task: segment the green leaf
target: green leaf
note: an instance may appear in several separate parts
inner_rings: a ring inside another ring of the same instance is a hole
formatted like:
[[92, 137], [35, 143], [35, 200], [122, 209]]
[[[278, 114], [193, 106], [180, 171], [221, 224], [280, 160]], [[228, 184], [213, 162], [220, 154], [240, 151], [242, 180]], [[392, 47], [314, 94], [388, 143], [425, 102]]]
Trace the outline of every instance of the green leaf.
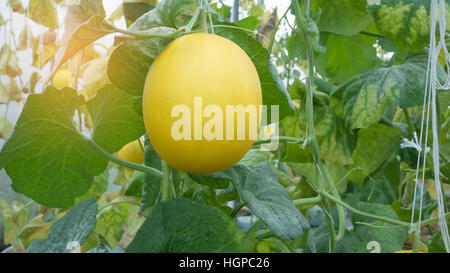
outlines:
[[239, 163], [246, 165], [256, 165], [262, 162], [268, 161], [270, 159], [271, 155], [271, 153], [270, 152], [259, 149], [250, 149], [248, 153], [241, 159]]
[[367, 11], [366, 0], [320, 0], [311, 2], [311, 9], [315, 11], [321, 10], [321, 15], [318, 24], [320, 31], [332, 32], [332, 33], [349, 36], [354, 35], [364, 30], [371, 25], [373, 20]]
[[155, 7], [152, 3], [144, 2], [124, 2], [123, 4], [122, 2], [123, 14], [124, 15], [127, 25], [128, 26], [129, 26], [133, 23], [140, 17], [144, 14], [151, 10], [155, 8]]
[[104, 19], [104, 15], [99, 14], [93, 16], [86, 22], [78, 26], [71, 35], [67, 42], [63, 42], [63, 46], [58, 50], [56, 57], [56, 63], [55, 70], [62, 64], [66, 61], [72, 57], [79, 51], [95, 41], [108, 34], [116, 32], [116, 28]]
[[[56, 54], [54, 67], [52, 72], [56, 71], [56, 69], [80, 50], [99, 38], [107, 34], [105, 31], [110, 30], [111, 26], [107, 22], [102, 19], [105, 17], [105, 12], [102, 4], [102, 0], [92, 0], [88, 1], [71, 1], [67, 7], [67, 12], [63, 23], [64, 27], [61, 45]], [[54, 73], [49, 73], [49, 77]]]
[[95, 229], [95, 233], [101, 236], [106, 242], [110, 248], [110, 249], [114, 249], [119, 243], [124, 233], [124, 229], [122, 226], [124, 222], [121, 215], [112, 208], [110, 208], [104, 213], [102, 213], [101, 217], [97, 221]]
[[[286, 47], [288, 54], [291, 59], [297, 58], [301, 60], [307, 60], [306, 45], [305, 38], [303, 32], [298, 27], [292, 31], [292, 35], [288, 37], [286, 41]], [[314, 52], [322, 53], [326, 53], [326, 48], [320, 44], [320, 35], [319, 30], [316, 23], [310, 18], [308, 18], [307, 23], [308, 30], [310, 38]]]
[[244, 50], [253, 62], [257, 70], [261, 84], [263, 99], [263, 105], [267, 105], [268, 116], [268, 120], [270, 120], [271, 106], [275, 105], [279, 106], [279, 120], [283, 119], [286, 116], [294, 114], [294, 108], [290, 99], [288, 92], [279, 78], [276, 68], [270, 61], [269, 58], [270, 54], [260, 43], [244, 31], [238, 29], [222, 28], [217, 27], [215, 30], [215, 34], [230, 39]]
[[[426, 0], [382, 0], [380, 5], [369, 5], [368, 10], [373, 17], [380, 34], [390, 39], [395, 47], [404, 51], [418, 51], [425, 47], [429, 42], [430, 18], [430, 1]], [[448, 10], [448, 4], [446, 3], [446, 10]]]
[[[419, 53], [412, 54], [406, 58], [402, 64], [397, 65], [387, 64], [376, 67], [370, 70], [357, 75], [347, 81], [331, 94], [331, 105], [335, 109], [337, 114], [346, 119], [353, 129], [358, 128], [365, 128], [375, 124], [381, 119], [386, 108], [389, 104], [394, 103], [404, 108], [422, 105], [426, 79], [428, 54], [426, 50]], [[439, 67], [438, 72], [438, 76], [442, 78], [444, 71]]]
[[[148, 174], [144, 174], [144, 181], [142, 193], [141, 209], [140, 210], [139, 215], [148, 215], [149, 211], [154, 205], [157, 199], [160, 192], [161, 184], [161, 179], [155, 177]], [[147, 135], [145, 135], [144, 150], [144, 161], [145, 165], [154, 168], [158, 170], [162, 170], [162, 160], [156, 152], [151, 143]]]
[[151, 10], [140, 17], [131, 25], [129, 29], [135, 31], [142, 31], [157, 27], [163, 26], [167, 27], [176, 28], [182, 26], [191, 13], [196, 9], [199, 1], [193, 0], [185, 0], [181, 1], [177, 0], [163, 0], [155, 7], [157, 8]]
[[[292, 240], [297, 238], [302, 235], [304, 231], [309, 229], [308, 221], [305, 218], [297, 209], [284, 188], [279, 184], [278, 179], [272, 168], [268, 162], [263, 162], [253, 166], [249, 166], [238, 164], [232, 168], [220, 173], [221, 178], [227, 178], [235, 184], [239, 193], [243, 201], [247, 203], [253, 214], [260, 219], [278, 236], [287, 240]], [[206, 175], [207, 176], [217, 176], [217, 174]]]
[[259, 19], [255, 16], [249, 16], [237, 22], [236, 25], [242, 28], [244, 28], [252, 31], [256, 30], [258, 26], [260, 23]]
[[160, 203], [153, 209], [150, 215], [146, 220], [137, 233], [134, 239], [127, 248], [126, 252], [131, 253], [196, 253], [200, 252], [204, 253], [219, 252], [231, 253], [236, 252], [244, 252], [248, 251], [247, 241], [243, 238], [244, 234], [239, 228], [236, 223], [218, 209], [198, 204], [186, 199], [174, 199]]
[[[316, 186], [316, 188], [319, 188], [319, 177], [315, 163], [297, 163], [289, 162], [288, 164], [292, 169], [296, 173], [301, 176], [305, 177], [311, 184]], [[327, 166], [330, 172], [331, 177], [339, 193], [344, 193], [347, 187], [347, 179], [344, 177], [347, 173], [346, 169], [341, 165], [329, 163], [328, 162]], [[305, 194], [309, 194], [309, 191], [314, 189], [307, 185], [301, 185], [301, 189], [305, 190]], [[329, 190], [328, 184], [325, 184], [325, 189]], [[317, 195], [315, 192], [313, 196]], [[310, 197], [308, 196], [301, 196], [304, 197]]]
[[447, 251], [443, 240], [441, 231], [440, 231], [436, 233], [430, 238], [430, 241], [428, 245], [428, 252], [431, 253], [447, 253]]
[[52, 225], [49, 235], [44, 239], [33, 241], [30, 245], [27, 250], [28, 253], [69, 253], [74, 250], [70, 246], [81, 246], [86, 240], [95, 227], [97, 221], [96, 217], [97, 211], [97, 205], [95, 199], [89, 199], [78, 204], [70, 210], [67, 214]]
[[227, 5], [221, 4], [221, 6], [222, 7], [218, 8], [218, 3], [211, 3], [210, 7], [211, 7], [210, 11], [212, 14], [212, 16], [214, 23], [219, 22], [230, 22], [231, 15], [231, 11], [232, 7]]
[[360, 200], [366, 202], [382, 204], [389, 205], [396, 199], [395, 194], [388, 180], [383, 176], [377, 177], [368, 181], [364, 188], [360, 191], [358, 191], [359, 197]]
[[[302, 163], [313, 162], [312, 154], [309, 149], [303, 149], [302, 143], [287, 143], [284, 155], [282, 158], [282, 161], [287, 162], [297, 162]], [[284, 135], [292, 137], [302, 138], [306, 133], [301, 131], [298, 117], [294, 116], [288, 116], [282, 120], [281, 124], [284, 129]]]
[[227, 188], [230, 182], [229, 176], [222, 172], [218, 172], [220, 173], [216, 173], [208, 175], [199, 175], [201, 174], [188, 173], [189, 176], [198, 183], [204, 185], [206, 185], [214, 189], [223, 189]]
[[[412, 217], [412, 204], [410, 204], [408, 208], [403, 207], [402, 203], [400, 200], [396, 200], [392, 202], [391, 206], [401, 221], [410, 222]], [[424, 203], [422, 203], [422, 208], [421, 221], [425, 220], [427, 215], [431, 214], [436, 207], [436, 203], [434, 202], [427, 202], [426, 197]], [[419, 198], [418, 197], [414, 210], [414, 220], [415, 222], [419, 220], [420, 210]]]
[[12, 187], [15, 191], [25, 194], [40, 204], [53, 207], [67, 207], [71, 206], [75, 198], [84, 194], [92, 186], [93, 177], [101, 173], [106, 167], [108, 161], [99, 155], [86, 138], [81, 135], [74, 127], [72, 116], [76, 108], [84, 102], [83, 98], [77, 95], [73, 89], [67, 88], [59, 90], [50, 86], [41, 94], [33, 94], [29, 96], [12, 134], [0, 152], [0, 168], [4, 168], [13, 181]]
[[381, 63], [381, 61], [377, 56], [376, 48], [372, 45], [376, 44], [376, 38], [364, 35], [348, 36], [342, 36], [332, 35], [328, 37], [326, 44], [326, 52], [319, 55], [317, 60], [319, 72], [326, 77], [331, 78], [335, 81], [340, 83], [344, 82], [353, 76], [369, 69]]
[[[371, 251], [368, 247], [369, 242], [374, 241], [379, 243], [381, 253], [390, 253], [403, 249], [404, 239], [406, 233], [406, 229], [402, 227], [392, 227], [392, 224], [388, 224], [380, 221], [365, 217], [355, 213], [351, 215], [352, 221], [355, 228], [351, 231], [346, 231], [343, 239], [337, 243], [336, 252], [341, 253], [367, 253]], [[395, 213], [389, 205], [385, 205], [373, 203], [358, 202], [354, 207], [367, 213], [368, 213], [393, 219], [398, 219]], [[318, 242], [318, 252], [328, 252], [328, 228], [325, 221], [316, 232], [316, 238]]]
[[50, 28], [58, 28], [58, 23], [57, 12], [56, 7], [54, 1], [50, 0], [31, 0], [29, 4], [29, 8], [30, 18], [37, 23]]
[[[352, 152], [355, 146], [356, 138], [348, 129], [343, 119], [336, 115], [334, 110], [327, 106], [321, 106], [317, 105], [314, 109], [314, 120], [316, 136], [319, 146], [319, 151], [322, 158], [330, 162], [346, 165], [353, 163], [352, 156]], [[301, 126], [303, 131], [306, 132], [306, 117], [303, 111], [302, 114]]]
[[93, 121], [93, 127], [91, 133], [92, 139], [108, 152], [111, 153], [118, 151], [126, 144], [142, 136], [145, 132], [144, 123], [142, 117], [134, 109], [132, 104], [133, 98], [128, 94], [113, 85], [109, 84], [100, 90], [94, 99], [88, 101], [87, 106]]
[[[114, 50], [109, 60], [107, 73], [113, 84], [134, 96], [142, 96], [144, 86], [148, 71], [153, 61], [171, 40], [172, 39], [154, 38], [152, 39], [134, 41], [127, 41]], [[174, 29], [164, 29], [168, 32]]]
[[398, 128], [390, 127], [380, 124], [377, 125], [359, 130], [356, 148], [353, 152], [352, 157], [354, 163], [349, 169], [357, 168], [348, 175], [349, 180], [358, 183], [362, 182], [364, 178], [374, 171], [397, 150], [400, 148], [401, 131]]

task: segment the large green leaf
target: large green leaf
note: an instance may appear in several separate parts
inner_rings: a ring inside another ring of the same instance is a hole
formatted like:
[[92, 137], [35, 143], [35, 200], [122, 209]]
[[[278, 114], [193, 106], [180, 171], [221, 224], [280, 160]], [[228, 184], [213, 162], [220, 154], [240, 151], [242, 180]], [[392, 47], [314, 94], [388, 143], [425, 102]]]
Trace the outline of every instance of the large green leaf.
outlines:
[[[243, 201], [247, 203], [253, 214], [263, 221], [276, 235], [284, 239], [291, 240], [295, 239], [302, 235], [305, 230], [309, 229], [309, 223], [297, 209], [284, 188], [279, 184], [278, 179], [269, 162], [263, 162], [259, 164], [251, 166], [237, 164], [232, 168], [220, 173], [220, 178], [223, 179], [227, 178], [235, 184], [240, 195]], [[217, 177], [218, 174], [204, 175], [210, 177]]]
[[167, 27], [176, 28], [180, 26], [185, 22], [187, 17], [196, 9], [199, 1], [193, 0], [185, 0], [181, 1], [177, 0], [163, 0], [153, 9], [146, 13], [140, 17], [131, 25], [129, 29], [134, 31], [138, 30], [143, 31], [156, 27], [164, 26]]
[[78, 204], [70, 210], [67, 214], [52, 225], [49, 235], [44, 239], [33, 241], [30, 245], [27, 250], [28, 253], [69, 253], [73, 251], [84, 243], [92, 231], [95, 227], [97, 221], [96, 217], [97, 211], [97, 205], [95, 199], [88, 199]]
[[268, 121], [270, 121], [271, 106], [275, 105], [279, 107], [279, 119], [281, 120], [286, 116], [294, 114], [293, 108], [294, 109], [288, 93], [282, 82], [279, 78], [276, 68], [269, 59], [270, 55], [267, 49], [264, 48], [259, 42], [242, 30], [229, 28], [215, 28], [215, 34], [228, 38], [242, 48], [252, 60], [257, 70], [261, 84], [263, 99], [263, 104], [267, 106], [268, 116]]
[[374, 171], [398, 149], [400, 148], [401, 132], [398, 128], [390, 127], [380, 124], [377, 125], [359, 130], [356, 148], [352, 154], [352, 158], [354, 163], [351, 167], [356, 169], [348, 175], [349, 180], [357, 183], [362, 182], [364, 178]]
[[[156, 38], [143, 40], [125, 42], [115, 49], [110, 58], [108, 64], [108, 75], [114, 85], [135, 96], [142, 96], [144, 86], [148, 71], [153, 61], [164, 48], [172, 39]], [[173, 31], [171, 28], [159, 29], [164, 30], [167, 32]]]
[[99, 90], [95, 98], [87, 102], [87, 106], [93, 121], [93, 125], [91, 133], [92, 139], [110, 153], [116, 152], [126, 144], [142, 136], [145, 132], [144, 124], [142, 118], [135, 110], [132, 104], [133, 97], [113, 85], [109, 84]]
[[[381, 5], [369, 5], [368, 9], [375, 21], [375, 23], [380, 33], [391, 40], [395, 47], [404, 51], [418, 51], [425, 47], [429, 41], [430, 19], [430, 0], [381, 0]], [[448, 10], [448, 5], [446, 2], [446, 10]]]
[[356, 75], [373, 67], [381, 63], [381, 61], [377, 56], [376, 48], [373, 46], [376, 42], [376, 38], [359, 34], [354, 36], [342, 36], [332, 35], [328, 37], [326, 44], [326, 52], [322, 54], [319, 54], [317, 61], [319, 72], [325, 76], [341, 83]]
[[201, 252], [205, 253], [218, 252], [243, 252], [248, 251], [247, 241], [243, 239], [244, 233], [239, 228], [236, 223], [218, 209], [198, 204], [186, 199], [175, 199], [161, 203], [154, 208], [149, 216], [139, 230], [134, 239], [130, 244], [126, 251], [130, 253], [166, 253], [170, 252], [181, 253], [190, 253]]
[[[392, 103], [395, 103], [401, 107], [410, 107], [422, 105], [427, 71], [428, 55], [427, 51], [422, 51], [407, 57], [402, 64], [386, 64], [357, 75], [347, 81], [331, 94], [331, 105], [341, 117], [345, 117], [346, 121], [350, 123], [352, 128], [364, 128], [376, 124], [382, 117], [387, 106]], [[441, 67], [438, 68], [438, 76], [441, 77], [444, 73]]]
[[106, 167], [108, 161], [101, 157], [86, 139], [75, 129], [72, 118], [75, 110], [80, 104], [84, 103], [84, 99], [76, 94], [73, 89], [67, 88], [60, 90], [50, 86], [41, 94], [34, 94], [29, 96], [12, 134], [0, 152], [0, 167], [4, 168], [13, 181], [12, 187], [16, 191], [24, 194], [41, 204], [53, 207], [67, 207], [71, 205], [76, 197], [83, 195], [91, 187], [94, 176], [99, 175]]
[[[406, 229], [402, 227], [396, 227], [378, 220], [374, 220], [357, 214], [352, 214], [351, 217], [354, 227], [352, 231], [346, 231], [343, 239], [337, 243], [336, 252], [343, 253], [367, 253], [372, 250], [370, 242], [379, 243], [381, 253], [391, 253], [402, 249], [404, 242], [404, 238], [406, 234]], [[380, 204], [359, 202], [354, 206], [358, 209], [365, 212], [397, 220], [398, 219], [395, 213], [389, 205], [384, 205]], [[324, 222], [315, 233], [319, 252], [327, 252], [329, 244], [328, 239], [328, 228], [325, 222]]]
[[369, 27], [373, 20], [367, 11], [366, 0], [320, 0], [316, 1], [311, 1], [311, 8], [316, 11], [321, 10], [321, 16], [318, 25], [320, 31], [325, 31], [343, 35], [354, 35], [364, 30]]

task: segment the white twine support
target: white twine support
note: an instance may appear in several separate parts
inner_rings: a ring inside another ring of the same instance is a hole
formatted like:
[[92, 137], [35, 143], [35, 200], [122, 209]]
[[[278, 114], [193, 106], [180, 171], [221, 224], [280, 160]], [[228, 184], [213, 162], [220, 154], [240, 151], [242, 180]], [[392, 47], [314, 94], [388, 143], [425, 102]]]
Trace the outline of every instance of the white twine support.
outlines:
[[[431, 114], [432, 137], [432, 149], [434, 176], [437, 197], [439, 224], [444, 244], [447, 252], [450, 253], [450, 238], [447, 223], [445, 217], [445, 211], [444, 200], [441, 187], [440, 177], [438, 123], [436, 97], [437, 89], [450, 89], [450, 70], [447, 71], [446, 83], [440, 84], [437, 73], [438, 57], [441, 50], [443, 50], [447, 67], [450, 67], [450, 56], [445, 43], [446, 22], [445, 5], [445, 1], [443, 0], [431, 0], [430, 15], [431, 22], [430, 25], [430, 45], [427, 70], [427, 74], [422, 115], [420, 136], [418, 143], [416, 138], [414, 142], [406, 142], [403, 147], [410, 147], [415, 146], [418, 151], [418, 159], [416, 171], [414, 197], [411, 224], [411, 228], [413, 228], [417, 188], [419, 183], [418, 177], [420, 170], [422, 140], [424, 135], [423, 145], [426, 147], [428, 141], [428, 132]], [[421, 188], [420, 194], [419, 217], [418, 223], [420, 228], [423, 201], [423, 191], [425, 176], [425, 170], [427, 155], [427, 149], [425, 148], [423, 152]], [[439, 29], [440, 39], [436, 44], [437, 6], [439, 1]]]

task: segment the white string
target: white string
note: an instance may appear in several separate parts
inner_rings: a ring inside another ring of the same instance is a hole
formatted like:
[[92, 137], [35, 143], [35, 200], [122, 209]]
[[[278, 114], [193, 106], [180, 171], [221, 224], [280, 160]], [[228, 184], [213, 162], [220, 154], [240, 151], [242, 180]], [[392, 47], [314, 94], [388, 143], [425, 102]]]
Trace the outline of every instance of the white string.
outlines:
[[[425, 139], [423, 143], [426, 146], [428, 142], [428, 132], [431, 113], [431, 118], [433, 138], [433, 144], [432, 149], [435, 185], [437, 196], [439, 224], [444, 244], [447, 252], [450, 253], [450, 238], [445, 217], [444, 199], [442, 194], [440, 178], [438, 125], [438, 121], [436, 99], [436, 95], [437, 89], [450, 89], [450, 70], [447, 71], [447, 76], [444, 84], [441, 84], [437, 76], [437, 61], [441, 50], [443, 50], [447, 67], [450, 67], [450, 55], [445, 44], [446, 19], [445, 16], [445, 4], [444, 0], [439, 0], [439, 28], [440, 39], [436, 45], [437, 6], [438, 0], [432, 0], [430, 10], [430, 16], [431, 20], [430, 29], [430, 47], [428, 59], [426, 82], [422, 115], [420, 136], [418, 141], [406, 143], [403, 147], [412, 147], [411, 143], [418, 144], [418, 158], [416, 170], [415, 185], [411, 225], [413, 228], [417, 188], [419, 181], [418, 181], [420, 161], [421, 157], [423, 132], [425, 128]], [[418, 227], [420, 227], [423, 203], [423, 190], [425, 178], [425, 170], [427, 155], [427, 149], [423, 152], [422, 173], [422, 179], [421, 184]], [[424, 127], [425, 116], [426, 114], [426, 123]]]

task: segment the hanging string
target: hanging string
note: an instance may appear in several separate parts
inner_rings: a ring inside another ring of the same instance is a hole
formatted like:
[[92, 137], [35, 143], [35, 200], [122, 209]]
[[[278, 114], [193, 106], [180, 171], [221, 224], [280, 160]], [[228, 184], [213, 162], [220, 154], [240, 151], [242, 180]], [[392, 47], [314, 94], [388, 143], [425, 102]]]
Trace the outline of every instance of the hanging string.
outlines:
[[[418, 143], [418, 158], [416, 170], [414, 196], [411, 223], [411, 230], [413, 227], [417, 192], [417, 188], [419, 183], [421, 188], [420, 193], [419, 216], [418, 225], [420, 235], [420, 226], [422, 214], [423, 202], [423, 192], [425, 177], [425, 169], [427, 157], [427, 149], [429, 124], [431, 114], [431, 122], [433, 138], [432, 141], [432, 148], [434, 176], [437, 197], [439, 224], [446, 251], [450, 253], [450, 238], [447, 223], [445, 217], [445, 210], [444, 201], [440, 179], [439, 148], [438, 121], [436, 99], [437, 89], [450, 89], [450, 70], [447, 71], [447, 76], [444, 84], [440, 84], [437, 73], [437, 62], [441, 49], [444, 52], [446, 65], [450, 68], [450, 55], [445, 44], [446, 19], [445, 16], [445, 0], [439, 0], [439, 30], [440, 40], [436, 43], [437, 10], [438, 0], [432, 0], [430, 10], [430, 46], [428, 59], [427, 72], [422, 113], [420, 136]], [[423, 154], [421, 182], [419, 182], [420, 165], [422, 150]], [[425, 130], [425, 138], [423, 142], [423, 134]], [[425, 149], [419, 149], [424, 145]], [[415, 141], [417, 144], [417, 137]]]

